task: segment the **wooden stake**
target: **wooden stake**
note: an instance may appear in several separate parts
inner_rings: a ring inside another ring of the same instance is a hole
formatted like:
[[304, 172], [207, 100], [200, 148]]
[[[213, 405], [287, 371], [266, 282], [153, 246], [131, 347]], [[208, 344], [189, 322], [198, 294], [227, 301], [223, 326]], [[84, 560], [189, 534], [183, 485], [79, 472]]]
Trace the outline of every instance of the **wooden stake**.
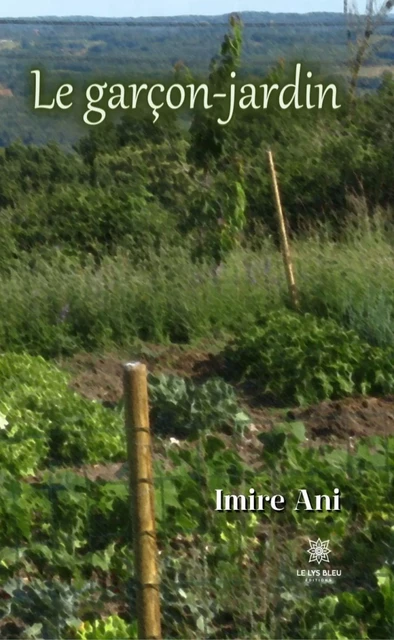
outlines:
[[129, 470], [132, 522], [133, 526], [135, 565], [138, 592], [137, 601], [138, 636], [140, 640], [161, 640], [159, 577], [158, 573], [154, 497], [149, 418], [147, 371], [145, 364], [137, 363], [125, 364], [124, 374], [125, 421]]
[[291, 257], [284, 216], [281, 204], [279, 189], [273, 157], [271, 150], [268, 150], [268, 155], [275, 198], [276, 209], [280, 234], [281, 246], [282, 254], [285, 270], [287, 280], [290, 299], [292, 305], [295, 310], [299, 310], [299, 304]]

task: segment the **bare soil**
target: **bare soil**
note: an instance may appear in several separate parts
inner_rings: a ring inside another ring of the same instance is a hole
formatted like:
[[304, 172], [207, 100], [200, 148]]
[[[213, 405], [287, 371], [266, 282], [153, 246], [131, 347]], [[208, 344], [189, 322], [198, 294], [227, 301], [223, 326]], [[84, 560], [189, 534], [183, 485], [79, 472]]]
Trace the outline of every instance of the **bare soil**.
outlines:
[[[349, 398], [339, 401], [327, 401], [305, 409], [288, 407], [280, 409], [270, 406], [238, 388], [240, 400], [253, 420], [253, 432], [268, 431], [278, 422], [298, 420], [304, 422], [309, 437], [312, 441], [340, 443], [353, 438], [375, 435], [381, 436], [394, 434], [394, 396], [379, 398], [371, 397], [367, 398], [359, 397]], [[122, 380], [123, 364], [128, 361], [137, 361], [144, 362], [152, 374], [169, 373], [191, 378], [202, 382], [210, 377], [223, 375], [220, 363], [215, 352], [203, 349], [186, 349], [179, 346], [161, 347], [154, 345], [145, 346], [140, 351], [125, 355], [113, 354], [97, 355], [79, 354], [68, 360], [60, 363], [71, 375], [70, 387], [87, 398], [102, 401], [107, 407], [115, 406], [122, 398]], [[254, 437], [254, 433], [249, 436]]]

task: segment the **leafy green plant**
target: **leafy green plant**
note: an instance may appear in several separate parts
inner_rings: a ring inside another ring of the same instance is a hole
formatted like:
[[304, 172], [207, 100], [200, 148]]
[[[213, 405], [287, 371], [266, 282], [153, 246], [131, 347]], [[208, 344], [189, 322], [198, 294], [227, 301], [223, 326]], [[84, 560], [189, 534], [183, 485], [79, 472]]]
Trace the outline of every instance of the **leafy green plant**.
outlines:
[[301, 315], [285, 311], [275, 311], [269, 313], [252, 329], [241, 335], [225, 349], [224, 354], [228, 364], [236, 375], [254, 380], [265, 394], [284, 402], [295, 401], [302, 406], [330, 398], [334, 399], [355, 394], [386, 393], [394, 390], [394, 361], [392, 352], [368, 345], [362, 341], [354, 331], [345, 329], [332, 319], [318, 318], [308, 313]]
[[32, 580], [27, 584], [21, 584], [19, 580], [11, 579], [1, 588], [9, 597], [6, 606], [7, 613], [17, 617], [24, 623], [24, 629], [21, 636], [30, 640], [37, 638], [45, 640], [53, 639], [61, 640], [70, 626], [77, 626], [80, 622], [79, 615], [80, 607], [87, 603], [94, 592], [94, 588], [87, 582], [80, 590], [57, 580]]
[[42, 469], [45, 464], [81, 464], [85, 462], [98, 462], [104, 459], [115, 460], [123, 458], [125, 449], [123, 434], [123, 424], [120, 416], [99, 404], [83, 398], [68, 388], [68, 376], [41, 358], [7, 353], [0, 356], [0, 410], [3, 416], [0, 434], [0, 460], [2, 467], [20, 475], [33, 475], [37, 469]]
[[78, 628], [76, 634], [76, 638], [79, 640], [118, 640], [120, 639], [125, 640], [138, 639], [138, 634], [136, 622], [130, 624], [126, 623], [123, 619], [116, 615], [112, 615], [104, 619], [94, 621], [93, 623], [87, 622], [82, 623]]
[[176, 376], [162, 374], [158, 376], [149, 375], [150, 396], [152, 405], [151, 412], [155, 432], [165, 435], [176, 435], [182, 437], [199, 434], [199, 431], [212, 429], [221, 430], [230, 429], [230, 433], [239, 432], [250, 422], [248, 415], [240, 408], [233, 388], [220, 379], [212, 379], [199, 386], [192, 381]]

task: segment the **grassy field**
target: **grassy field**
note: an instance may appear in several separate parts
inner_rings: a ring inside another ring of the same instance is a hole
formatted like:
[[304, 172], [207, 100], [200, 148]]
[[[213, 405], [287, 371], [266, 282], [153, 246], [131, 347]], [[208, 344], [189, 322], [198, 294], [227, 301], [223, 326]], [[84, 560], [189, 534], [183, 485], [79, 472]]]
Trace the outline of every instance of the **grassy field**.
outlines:
[[[205, 338], [216, 338], [234, 333], [254, 322], [256, 314], [283, 308], [289, 303], [281, 257], [270, 238], [265, 238], [258, 252], [244, 248], [232, 253], [218, 270], [206, 264], [197, 264], [190, 261], [188, 248], [173, 250], [135, 262], [131, 253], [106, 258], [99, 267], [86, 258], [83, 265], [77, 259], [54, 253], [19, 260], [3, 269], [0, 278], [2, 301], [0, 312], [0, 349], [24, 350], [49, 356], [84, 350], [129, 346], [135, 340], [163, 343], [169, 342], [186, 343]], [[294, 241], [292, 247], [297, 283], [304, 311], [334, 318], [372, 344], [383, 346], [393, 346], [392, 320], [394, 293], [392, 281], [393, 266], [392, 231], [384, 221], [384, 214], [377, 212], [372, 221], [362, 217], [349, 223], [340, 241], [336, 240], [324, 229]]]

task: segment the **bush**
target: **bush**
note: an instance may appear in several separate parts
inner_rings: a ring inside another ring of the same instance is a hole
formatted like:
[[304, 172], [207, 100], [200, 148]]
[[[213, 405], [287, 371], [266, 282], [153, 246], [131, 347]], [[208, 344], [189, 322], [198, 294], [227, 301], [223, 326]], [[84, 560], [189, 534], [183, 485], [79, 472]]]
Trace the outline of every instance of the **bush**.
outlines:
[[142, 189], [130, 193], [122, 187], [114, 186], [107, 188], [94, 188], [84, 185], [61, 186], [50, 198], [46, 193], [28, 196], [14, 208], [5, 210], [0, 221], [0, 229], [12, 225], [13, 240], [20, 251], [29, 251], [38, 247], [61, 247], [71, 253], [87, 252], [99, 259], [107, 253], [114, 253], [118, 247], [131, 247], [136, 255], [139, 249], [140, 257], [152, 248], [159, 249], [165, 237], [168, 241], [175, 236], [175, 223], [172, 217], [149, 193]]
[[336, 399], [354, 394], [389, 393], [394, 389], [394, 366], [393, 353], [377, 347], [373, 347], [362, 341], [354, 331], [345, 329], [332, 319], [319, 319], [310, 314], [300, 315], [290, 312], [270, 312], [258, 325], [243, 334], [225, 349], [224, 354], [229, 366], [233, 367], [236, 375], [254, 380], [264, 392], [285, 403], [295, 401], [300, 405], [310, 404], [327, 399]]

